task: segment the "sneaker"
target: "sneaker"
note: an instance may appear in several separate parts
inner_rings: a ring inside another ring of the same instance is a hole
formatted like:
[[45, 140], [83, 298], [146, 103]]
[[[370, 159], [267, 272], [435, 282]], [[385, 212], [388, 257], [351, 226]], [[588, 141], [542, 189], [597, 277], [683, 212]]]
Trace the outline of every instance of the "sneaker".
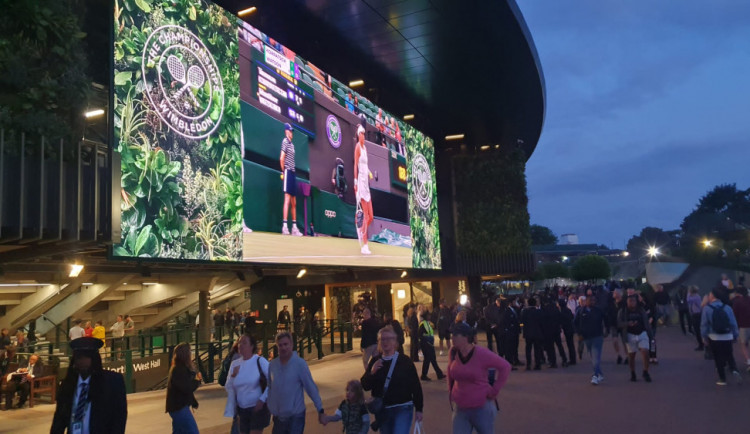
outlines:
[[631, 371], [630, 381], [632, 382], [636, 382], [637, 380], [637, 379], [636, 375], [634, 371]]
[[600, 383], [604, 381], [604, 376], [600, 374], [597, 377], [597, 378], [599, 382]]
[[292, 228], [291, 234], [294, 236], [303, 236], [303, 235], [299, 230], [296, 225], [293, 225]]
[[721, 386], [726, 386], [727, 384], [725, 380], [720, 380], [716, 382], [716, 385]]
[[363, 245], [361, 249], [361, 254], [365, 255], [369, 255], [371, 254], [371, 250], [370, 252], [368, 245]]
[[736, 370], [731, 372], [734, 378], [734, 380], [737, 385], [741, 385], [743, 381], [742, 377], [739, 371]]
[[598, 376], [597, 375], [593, 375], [591, 379], [591, 384], [594, 385], [598, 385], [600, 381]]
[[290, 235], [290, 233], [288, 228], [285, 224], [283, 227], [282, 225], [282, 232], [281, 230], [282, 235]]
[[432, 381], [430, 380], [432, 379], [427, 376], [422, 376], [420, 377], [422, 381]]
[[616, 362], [616, 364], [620, 365], [621, 364], [623, 363], [623, 359], [622, 356], [618, 355]]
[[[644, 380], [649, 383], [651, 382], [651, 378], [649, 372], [644, 370], [642, 375]], [[633, 375], [634, 377], [634, 374]]]

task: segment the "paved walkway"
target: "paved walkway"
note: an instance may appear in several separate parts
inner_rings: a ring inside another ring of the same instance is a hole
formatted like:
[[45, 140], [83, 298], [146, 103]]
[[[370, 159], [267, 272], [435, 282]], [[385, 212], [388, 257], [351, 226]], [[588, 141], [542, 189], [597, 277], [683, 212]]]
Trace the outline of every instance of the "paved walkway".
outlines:
[[[715, 386], [716, 377], [713, 362], [703, 360], [702, 353], [694, 353], [695, 340], [690, 336], [684, 337], [676, 327], [659, 329], [659, 365], [652, 368], [653, 383], [629, 383], [629, 369], [615, 364], [611, 340], [605, 342], [603, 369], [606, 381], [598, 386], [589, 385], [590, 367], [588, 356], [578, 366], [529, 372], [522, 370], [513, 372], [499, 399], [501, 410], [496, 426], [496, 432], [513, 433], [725, 433], [750, 433], [750, 374], [743, 373], [746, 384], [739, 387], [733, 384], [723, 387]], [[323, 362], [311, 364], [311, 370], [321, 392], [325, 407], [329, 412], [334, 410], [343, 397], [346, 380], [360, 377], [362, 371], [361, 358], [356, 351], [345, 354], [329, 356]], [[164, 412], [164, 391], [130, 394], [127, 433], [168, 433], [171, 429], [170, 417]], [[225, 400], [224, 390], [217, 385], [207, 385], [196, 391], [200, 406], [195, 416], [202, 433], [229, 433], [230, 420], [222, 417]], [[0, 412], [0, 433], [48, 433], [54, 406], [42, 404], [30, 409]], [[423, 384], [425, 395], [425, 429], [427, 433], [449, 433], [451, 417], [445, 381], [433, 381]], [[334, 423], [324, 427], [318, 424], [314, 411], [309, 403], [306, 433], [341, 433], [341, 425]], [[446, 366], [447, 356], [438, 358], [441, 366]]]

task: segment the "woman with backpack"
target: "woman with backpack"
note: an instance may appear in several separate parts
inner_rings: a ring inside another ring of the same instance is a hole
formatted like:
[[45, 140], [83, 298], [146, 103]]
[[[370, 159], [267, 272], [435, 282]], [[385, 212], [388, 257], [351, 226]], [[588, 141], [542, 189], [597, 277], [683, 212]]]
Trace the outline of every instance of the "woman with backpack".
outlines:
[[245, 334], [238, 340], [238, 352], [242, 356], [231, 363], [225, 387], [228, 395], [224, 416], [235, 419], [238, 426], [238, 432], [242, 434], [254, 433], [259, 434], [270, 424], [270, 414], [266, 402], [268, 396], [267, 383], [269, 362], [257, 354], [257, 341], [253, 336]]
[[701, 320], [701, 336], [712, 351], [719, 379], [716, 384], [720, 386], [726, 386], [725, 364], [728, 365], [738, 385], [742, 382], [742, 377], [737, 368], [733, 353], [733, 343], [739, 336], [738, 326], [732, 309], [726, 302], [728, 298], [724, 289], [714, 288], [708, 295], [708, 303], [703, 310]]

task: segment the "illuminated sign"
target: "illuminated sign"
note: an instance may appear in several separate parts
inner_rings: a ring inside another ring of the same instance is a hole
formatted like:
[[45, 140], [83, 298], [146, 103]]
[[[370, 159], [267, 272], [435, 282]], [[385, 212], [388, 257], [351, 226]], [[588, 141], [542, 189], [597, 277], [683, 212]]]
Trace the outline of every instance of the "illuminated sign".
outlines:
[[421, 154], [418, 153], [414, 155], [412, 163], [412, 187], [419, 207], [424, 210], [428, 210], [432, 201], [432, 180], [430, 168], [425, 157]]
[[174, 25], [167, 25], [158, 28], [149, 35], [144, 46], [142, 58], [142, 75], [150, 92], [145, 92], [158, 116], [175, 132], [189, 139], [199, 139], [206, 138], [214, 132], [220, 123], [224, 108], [224, 88], [218, 67], [213, 57], [201, 40], [187, 29]]
[[326, 130], [329, 143], [334, 149], [338, 149], [341, 145], [341, 130], [340, 125], [337, 119], [334, 115], [328, 115], [326, 122]]

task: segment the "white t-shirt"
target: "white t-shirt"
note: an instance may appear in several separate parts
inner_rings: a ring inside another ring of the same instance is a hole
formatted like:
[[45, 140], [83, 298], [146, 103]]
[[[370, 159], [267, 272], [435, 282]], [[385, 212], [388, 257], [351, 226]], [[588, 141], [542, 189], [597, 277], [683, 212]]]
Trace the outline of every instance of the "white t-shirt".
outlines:
[[74, 340], [85, 336], [85, 330], [81, 327], [77, 325], [75, 325], [70, 329], [69, 334], [69, 340]]
[[113, 337], [118, 338], [123, 337], [124, 335], [124, 322], [119, 321], [121, 322], [117, 322], [111, 327], [112, 335]]
[[[260, 379], [260, 375], [258, 369], [258, 358], [260, 357], [260, 366], [267, 380], [268, 372], [269, 362], [264, 358], [257, 355], [253, 355], [250, 359], [245, 360], [241, 358], [234, 360], [230, 366], [225, 387], [227, 391], [228, 395], [227, 403], [225, 409], [224, 417], [232, 417], [235, 415], [236, 407], [245, 408], [250, 408], [255, 406], [259, 400], [266, 403], [268, 392], [268, 388], [261, 394]], [[233, 377], [235, 367], [239, 367], [239, 373]]]

